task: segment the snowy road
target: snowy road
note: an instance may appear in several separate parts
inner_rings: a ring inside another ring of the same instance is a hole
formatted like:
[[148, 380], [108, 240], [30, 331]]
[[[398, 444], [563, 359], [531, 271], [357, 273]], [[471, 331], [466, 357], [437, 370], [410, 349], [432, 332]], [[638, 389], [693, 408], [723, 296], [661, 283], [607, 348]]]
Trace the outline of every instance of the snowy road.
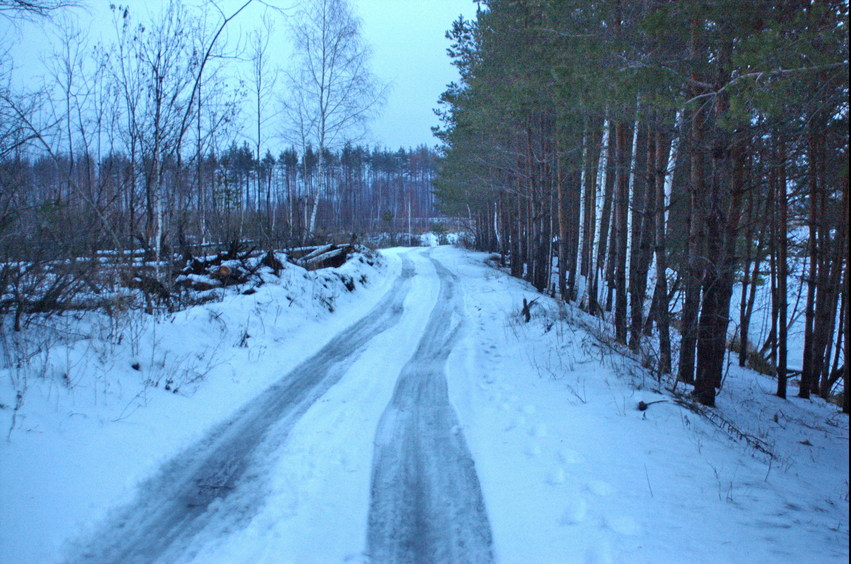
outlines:
[[[376, 434], [367, 553], [374, 562], [491, 562], [491, 533], [474, 464], [447, 396], [444, 367], [462, 323], [461, 298], [455, 276], [436, 260], [416, 254], [416, 263], [403, 256], [400, 274], [389, 291], [366, 316], [334, 337], [328, 344], [239, 411], [234, 417], [214, 429], [205, 439], [173, 459], [139, 489], [137, 500], [113, 513], [107, 528], [78, 543], [80, 548], [72, 559], [83, 562], [144, 562], [195, 559], [204, 539], [217, 538], [246, 526], [266, 503], [264, 482], [271, 471], [269, 465], [305, 412], [339, 381], [377, 335], [391, 331], [400, 321], [415, 272], [431, 265], [427, 285], [439, 285], [439, 294], [415, 353], [403, 367], [393, 397], [382, 418]], [[402, 332], [390, 338], [409, 341], [412, 336]]]
[[137, 500], [109, 519], [114, 525], [82, 543], [85, 548], [77, 559], [87, 562], [148, 562], [193, 556], [192, 538], [206, 527], [205, 535], [223, 533], [248, 521], [263, 504], [262, 488], [258, 482], [263, 479], [264, 458], [272, 455], [286, 439], [293, 426], [311, 405], [339, 380], [371, 339], [394, 326], [403, 314], [402, 304], [408, 292], [414, 271], [413, 263], [405, 258], [401, 273], [390, 290], [368, 315], [336, 336], [324, 347], [238, 412], [236, 416], [214, 429], [206, 439], [166, 464], [157, 475], [142, 486]]

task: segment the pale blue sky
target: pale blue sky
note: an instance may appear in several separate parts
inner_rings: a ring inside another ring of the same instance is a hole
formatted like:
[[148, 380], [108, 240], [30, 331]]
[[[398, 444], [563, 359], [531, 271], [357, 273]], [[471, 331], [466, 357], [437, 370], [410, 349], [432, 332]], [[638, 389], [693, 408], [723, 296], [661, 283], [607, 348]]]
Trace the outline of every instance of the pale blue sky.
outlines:
[[357, 6], [363, 20], [363, 33], [374, 49], [374, 71], [382, 78], [393, 83], [384, 114], [373, 126], [376, 137], [392, 147], [422, 143], [435, 144], [430, 132], [430, 126], [438, 124], [433, 112], [438, 97], [448, 82], [457, 79], [457, 74], [445, 52], [449, 44], [444, 35], [459, 14], [471, 19], [475, 16], [476, 6], [472, 0], [357, 0]]

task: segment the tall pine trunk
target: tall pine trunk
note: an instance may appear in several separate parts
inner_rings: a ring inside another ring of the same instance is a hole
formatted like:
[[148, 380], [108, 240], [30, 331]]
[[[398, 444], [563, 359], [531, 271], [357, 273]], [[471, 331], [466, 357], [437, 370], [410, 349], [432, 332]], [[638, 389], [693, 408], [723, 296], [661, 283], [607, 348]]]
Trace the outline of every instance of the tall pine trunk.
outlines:
[[818, 184], [818, 160], [819, 152], [817, 147], [818, 141], [816, 132], [812, 131], [809, 136], [808, 144], [809, 162], [808, 177], [809, 191], [808, 232], [807, 253], [809, 261], [809, 269], [806, 277], [807, 291], [805, 310], [804, 344], [802, 368], [802, 372], [799, 389], [799, 398], [810, 398], [813, 380], [813, 364], [815, 305], [817, 286], [817, 278], [819, 262], [818, 249], [819, 202], [821, 195]]
[[[849, 384], [851, 384], [851, 379], [849, 379], [849, 370], [847, 354], [849, 343], [851, 343], [851, 304], [848, 303], [848, 297], [851, 296], [851, 276], [849, 272], [849, 241], [851, 237], [846, 234], [843, 254], [845, 258], [845, 267], [842, 299], [844, 306], [844, 315], [843, 319], [844, 331], [844, 339], [846, 355], [844, 359], [844, 366], [842, 367], [843, 389], [843, 400], [842, 411], [847, 414], [851, 412], [851, 401], [849, 401]], [[847, 167], [844, 173], [843, 184], [844, 217], [849, 219], [849, 178]], [[846, 152], [846, 163], [848, 157]]]
[[703, 146], [705, 123], [705, 110], [699, 106], [692, 114], [690, 141], [691, 148], [690, 167], [688, 225], [688, 236], [685, 266], [685, 292], [681, 323], [681, 339], [679, 355], [678, 380], [690, 384], [694, 383], [695, 358], [697, 338], [697, 324], [700, 305], [703, 268], [700, 259], [704, 225], [705, 181], [704, 150]]
[[585, 174], [583, 192], [583, 215], [582, 254], [580, 272], [589, 281], [594, 270], [593, 261], [594, 242], [596, 223], [596, 209], [597, 189], [598, 167], [601, 148], [601, 141], [602, 133], [600, 124], [594, 120], [589, 120], [585, 158]]
[[788, 244], [787, 231], [788, 227], [787, 214], [787, 201], [785, 153], [785, 145], [780, 140], [778, 152], [778, 168], [776, 188], [777, 226], [777, 259], [777, 337], [777, 395], [785, 400], [787, 393], [787, 367], [788, 359], [787, 317], [788, 301], [787, 283], [788, 271], [787, 254]]
[[615, 242], [614, 284], [615, 294], [615, 330], [616, 340], [623, 344], [627, 344], [627, 302], [626, 277], [628, 230], [629, 182], [629, 148], [627, 128], [622, 122], [618, 122], [615, 127], [616, 144], [615, 219], [614, 231], [616, 235]]
[[657, 177], [656, 172], [656, 138], [653, 129], [648, 127], [646, 145], [646, 174], [644, 178], [636, 180], [633, 199], [634, 214], [633, 219], [633, 237], [629, 281], [631, 314], [629, 347], [633, 350], [638, 351], [644, 324], [644, 307], [647, 291], [647, 277], [653, 254], [653, 227]]
[[567, 301], [566, 281], [567, 263], [567, 231], [566, 202], [564, 182], [564, 176], [561, 152], [557, 145], [556, 165], [557, 203], [558, 231], [558, 292], [561, 299]]

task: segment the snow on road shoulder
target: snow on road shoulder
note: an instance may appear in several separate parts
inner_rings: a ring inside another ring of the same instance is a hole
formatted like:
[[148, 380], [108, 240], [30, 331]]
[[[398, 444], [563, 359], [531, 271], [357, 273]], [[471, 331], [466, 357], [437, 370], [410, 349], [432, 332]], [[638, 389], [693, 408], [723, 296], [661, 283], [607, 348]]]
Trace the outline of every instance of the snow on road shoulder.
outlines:
[[[0, 419], [0, 561], [20, 563], [59, 561], [65, 540], [99, 520], [109, 507], [130, 501], [138, 484], [170, 457], [203, 436], [207, 428], [224, 419], [374, 306], [398, 274], [401, 262], [393, 257], [372, 265], [356, 256], [340, 268], [311, 272], [288, 263], [278, 279], [270, 274], [252, 296], [228, 292], [221, 301], [196, 306], [153, 323], [147, 315], [129, 313], [117, 326], [96, 315], [60, 319], [51, 333], [30, 331], [45, 343], [28, 362], [0, 369]], [[15, 392], [27, 380], [21, 408], [15, 413]], [[5, 357], [14, 354], [14, 343], [5, 340]], [[58, 344], [57, 332], [63, 333], [68, 344]], [[347, 287], [347, 281], [356, 281], [354, 292]]]
[[[777, 456], [771, 460], [663, 395], [652, 392], [655, 381], [569, 321], [584, 313], [568, 308], [562, 309], [527, 285], [484, 264], [488, 255], [441, 247], [433, 254], [463, 280], [468, 327], [447, 368], [450, 395], [473, 453], [493, 530], [496, 556], [500, 562], [848, 562], [848, 418], [820, 400], [780, 400], [770, 395], [771, 381], [752, 372], [733, 368], [719, 399], [718, 413], [741, 429], [765, 441]], [[531, 323], [524, 324], [519, 313], [523, 298], [539, 297]], [[639, 412], [637, 403], [665, 400]]]

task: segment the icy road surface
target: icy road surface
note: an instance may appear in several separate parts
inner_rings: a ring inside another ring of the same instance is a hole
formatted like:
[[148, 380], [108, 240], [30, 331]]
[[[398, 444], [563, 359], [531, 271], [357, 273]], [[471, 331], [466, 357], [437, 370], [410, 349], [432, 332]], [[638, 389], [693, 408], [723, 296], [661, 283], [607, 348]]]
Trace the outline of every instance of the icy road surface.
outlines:
[[[394, 329], [404, 312], [403, 305], [416, 270], [429, 265], [422, 254], [417, 254], [417, 264], [402, 256], [402, 270], [389, 291], [366, 316], [338, 334], [325, 346], [240, 410], [233, 418], [217, 426], [202, 441], [165, 464], [159, 473], [141, 486], [137, 499], [111, 516], [109, 526], [79, 543], [83, 547], [71, 560], [86, 562], [119, 562], [126, 563], [182, 560], [197, 557], [205, 539], [220, 537], [245, 526], [265, 503], [263, 482], [268, 478], [269, 464], [304, 413], [339, 381], [375, 336]], [[449, 400], [443, 368], [455, 342], [462, 318], [461, 304], [455, 276], [435, 259], [429, 259], [434, 269], [429, 281], [440, 286], [439, 296], [414, 355], [402, 369], [393, 398], [381, 420], [376, 437], [367, 554], [376, 562], [491, 562], [491, 533], [475, 468]], [[408, 341], [412, 336], [399, 333], [395, 338]]]
[[437, 304], [430, 317], [424, 334], [414, 355], [402, 370], [392, 400], [380, 422], [375, 442], [371, 506], [369, 518], [369, 555], [377, 562], [491, 562], [491, 532], [474, 464], [456, 416], [448, 398], [445, 365], [464, 320], [458, 278], [437, 261], [433, 260], [441, 284]]

